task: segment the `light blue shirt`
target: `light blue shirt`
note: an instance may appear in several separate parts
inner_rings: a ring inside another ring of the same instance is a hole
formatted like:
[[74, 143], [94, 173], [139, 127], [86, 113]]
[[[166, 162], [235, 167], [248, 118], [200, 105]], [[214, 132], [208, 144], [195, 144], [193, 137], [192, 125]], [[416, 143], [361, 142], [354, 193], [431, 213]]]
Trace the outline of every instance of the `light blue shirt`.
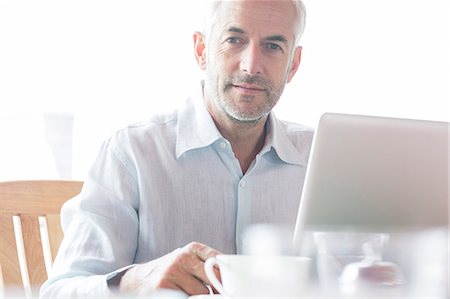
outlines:
[[145, 122], [131, 126], [119, 131], [105, 142], [86, 180], [81, 194], [65, 204], [61, 212], [62, 224], [65, 236], [55, 260], [50, 278], [41, 289], [41, 295], [57, 297], [74, 296], [107, 296], [110, 292], [105, 281], [108, 274], [128, 265], [153, 260], [193, 241], [204, 243], [224, 253], [240, 253], [242, 244], [242, 233], [247, 226], [256, 223], [274, 223], [294, 227], [313, 134], [311, 130], [303, 126], [278, 120], [272, 112], [267, 121], [265, 145], [244, 175], [228, 141], [220, 134], [206, 108], [200, 88], [177, 113], [156, 116]]

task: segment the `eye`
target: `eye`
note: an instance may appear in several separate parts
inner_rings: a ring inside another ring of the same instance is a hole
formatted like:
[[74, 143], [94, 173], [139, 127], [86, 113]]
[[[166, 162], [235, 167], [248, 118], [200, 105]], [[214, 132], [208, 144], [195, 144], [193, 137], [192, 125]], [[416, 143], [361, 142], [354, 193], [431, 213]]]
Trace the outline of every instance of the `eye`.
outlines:
[[283, 50], [281, 46], [275, 43], [266, 43], [266, 45], [265, 45], [267, 49], [272, 50], [282, 51]]
[[237, 44], [241, 42], [241, 40], [237, 37], [230, 37], [225, 40], [225, 41], [230, 44]]

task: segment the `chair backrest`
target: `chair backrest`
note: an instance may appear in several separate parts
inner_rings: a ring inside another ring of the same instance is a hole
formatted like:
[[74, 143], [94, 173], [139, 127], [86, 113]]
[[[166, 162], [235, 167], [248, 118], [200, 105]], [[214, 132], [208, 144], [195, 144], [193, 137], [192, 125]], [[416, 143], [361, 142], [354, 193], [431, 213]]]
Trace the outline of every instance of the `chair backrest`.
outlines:
[[43, 180], [33, 181], [14, 181], [0, 182], [0, 297], [7, 297], [9, 292], [14, 292], [14, 296], [22, 296], [29, 297], [36, 296], [39, 286], [46, 280], [61, 241], [63, 236], [59, 218], [60, 210], [64, 202], [80, 193], [83, 183], [79, 181]]

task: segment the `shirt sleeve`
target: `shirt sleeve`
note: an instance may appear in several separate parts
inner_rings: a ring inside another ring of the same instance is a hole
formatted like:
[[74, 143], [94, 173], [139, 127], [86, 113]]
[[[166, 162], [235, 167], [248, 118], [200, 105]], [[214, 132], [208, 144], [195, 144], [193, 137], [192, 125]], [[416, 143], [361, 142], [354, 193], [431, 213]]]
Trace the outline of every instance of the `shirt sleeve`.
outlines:
[[84, 184], [82, 192], [76, 197], [66, 202], [61, 211], [61, 222], [64, 233], [64, 239], [60, 247], [49, 278], [41, 288], [41, 297], [106, 297], [112, 294], [107, 285], [107, 277], [112, 273], [134, 263], [135, 253], [137, 248], [138, 230], [138, 194], [136, 180], [133, 174], [132, 165], [120, 149], [116, 140], [108, 140], [102, 147], [97, 159], [94, 163]]

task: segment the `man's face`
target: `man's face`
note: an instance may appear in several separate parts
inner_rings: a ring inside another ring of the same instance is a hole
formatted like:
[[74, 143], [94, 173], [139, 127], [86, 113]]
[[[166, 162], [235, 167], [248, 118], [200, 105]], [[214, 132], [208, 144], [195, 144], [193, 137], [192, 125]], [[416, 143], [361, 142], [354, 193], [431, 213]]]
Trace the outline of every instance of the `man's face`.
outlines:
[[216, 19], [206, 38], [206, 72], [205, 91], [217, 109], [229, 119], [240, 122], [257, 122], [268, 114], [278, 101], [284, 89], [285, 84], [293, 77], [300, 61], [301, 47], [295, 49], [295, 33], [296, 19], [293, 4], [289, 1], [224, 1], [220, 4]]

